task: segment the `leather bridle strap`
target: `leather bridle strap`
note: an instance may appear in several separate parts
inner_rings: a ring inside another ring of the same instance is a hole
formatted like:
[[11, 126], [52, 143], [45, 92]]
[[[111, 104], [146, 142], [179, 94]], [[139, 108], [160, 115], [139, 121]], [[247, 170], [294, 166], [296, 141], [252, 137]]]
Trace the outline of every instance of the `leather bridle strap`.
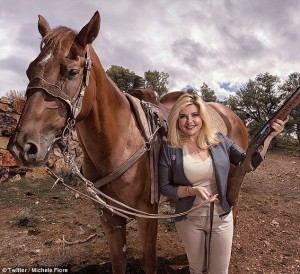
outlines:
[[135, 164], [145, 153], [145, 152], [149, 150], [149, 148], [145, 145], [144, 145], [129, 158], [124, 162], [116, 169], [114, 170], [106, 176], [98, 180], [94, 183], [94, 187], [98, 188], [111, 182], [120, 176]]
[[26, 90], [26, 97], [30, 90], [40, 90], [40, 89], [44, 91], [48, 94], [63, 101], [68, 106], [71, 119], [75, 119], [80, 112], [85, 91], [85, 89], [88, 85], [90, 72], [92, 65], [92, 63], [89, 52], [89, 48], [87, 45], [86, 56], [86, 60], [83, 75], [78, 89], [76, 93], [73, 98], [69, 97], [58, 85], [50, 83], [40, 76], [35, 77], [30, 81]]
[[85, 92], [85, 88], [88, 86], [89, 82], [90, 71], [92, 66], [92, 61], [90, 57], [89, 51], [89, 47], [87, 45], [86, 58], [84, 70], [81, 86], [79, 94], [74, 98], [77, 98], [73, 106], [72, 113], [73, 118], [76, 119], [76, 118], [80, 112], [82, 107], [82, 103]]
[[159, 129], [158, 127], [154, 133], [153, 133], [148, 142], [145, 142], [143, 146], [138, 150], [129, 158], [118, 167], [106, 176], [98, 180], [94, 183], [94, 188], [98, 188], [111, 182], [119, 177], [134, 165], [145, 153], [151, 149], [151, 147], [153, 139], [156, 135]]
[[28, 92], [31, 90], [38, 90], [40, 89], [44, 91], [48, 94], [63, 101], [64, 102], [69, 106], [70, 110], [72, 109], [72, 98], [70, 98], [67, 94], [63, 92], [59, 86], [48, 82], [43, 78], [39, 76], [34, 78], [30, 81], [26, 90], [26, 97], [28, 97]]

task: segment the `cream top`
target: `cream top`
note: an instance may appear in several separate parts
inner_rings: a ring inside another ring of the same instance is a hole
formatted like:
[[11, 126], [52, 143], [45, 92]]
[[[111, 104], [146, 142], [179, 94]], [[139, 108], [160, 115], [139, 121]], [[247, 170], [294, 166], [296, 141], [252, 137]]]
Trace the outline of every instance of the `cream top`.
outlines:
[[[218, 193], [212, 159], [210, 156], [204, 161], [195, 159], [190, 155], [188, 149], [184, 145], [183, 150], [183, 167], [185, 175], [190, 182], [194, 186], [198, 186], [205, 187], [209, 193], [214, 195]], [[210, 202], [202, 207], [188, 214], [188, 216], [210, 216]], [[215, 202], [214, 215], [220, 215], [225, 213], [221, 206], [219, 202]], [[203, 197], [196, 196], [193, 206], [197, 205], [205, 200]]]

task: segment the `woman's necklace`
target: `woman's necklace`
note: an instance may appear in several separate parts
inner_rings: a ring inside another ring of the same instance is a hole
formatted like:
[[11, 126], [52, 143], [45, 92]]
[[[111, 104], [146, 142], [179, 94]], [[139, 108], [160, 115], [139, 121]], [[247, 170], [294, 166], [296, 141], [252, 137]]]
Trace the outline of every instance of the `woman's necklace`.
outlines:
[[189, 144], [196, 150], [192, 153], [196, 154], [200, 154], [201, 153], [201, 149], [196, 145], [188, 141], [188, 145]]

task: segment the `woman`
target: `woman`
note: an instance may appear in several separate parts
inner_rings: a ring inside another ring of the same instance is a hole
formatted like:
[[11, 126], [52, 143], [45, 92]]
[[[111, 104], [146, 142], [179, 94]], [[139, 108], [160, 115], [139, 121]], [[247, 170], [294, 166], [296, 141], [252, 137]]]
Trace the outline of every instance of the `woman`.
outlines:
[[[233, 218], [230, 205], [226, 199], [226, 192], [227, 180], [230, 164], [236, 165], [244, 158], [245, 154], [233, 141], [220, 133], [215, 133], [211, 124], [210, 119], [203, 100], [197, 95], [184, 94], [177, 101], [171, 110], [168, 119], [168, 142], [162, 145], [159, 163], [159, 185], [161, 194], [176, 201], [176, 213], [184, 212], [208, 199], [212, 202], [207, 204], [183, 216], [175, 218], [175, 223], [178, 234], [183, 243], [188, 257], [190, 273], [194, 274], [203, 273], [217, 274], [228, 273], [233, 235]], [[260, 154], [262, 159], [265, 155], [271, 140], [283, 130], [286, 121], [276, 120], [272, 125], [273, 131], [266, 139]], [[208, 248], [210, 256], [206, 256]], [[210, 205], [215, 202], [214, 208]], [[213, 216], [211, 221], [209, 215]]]

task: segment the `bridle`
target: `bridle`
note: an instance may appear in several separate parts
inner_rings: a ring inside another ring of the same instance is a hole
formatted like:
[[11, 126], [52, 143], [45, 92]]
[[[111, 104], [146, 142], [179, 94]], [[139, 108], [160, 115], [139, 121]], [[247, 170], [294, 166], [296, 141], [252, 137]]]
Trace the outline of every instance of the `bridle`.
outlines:
[[58, 85], [51, 83], [47, 81], [42, 77], [38, 76], [32, 79], [29, 83], [25, 94], [27, 99], [29, 91], [34, 90], [43, 90], [47, 94], [62, 101], [68, 108], [68, 114], [69, 116], [66, 121], [66, 124], [62, 131], [62, 135], [54, 140], [53, 144], [50, 146], [53, 147], [57, 143], [63, 154], [67, 163], [70, 163], [71, 159], [68, 149], [68, 143], [69, 137], [75, 125], [77, 117], [81, 110], [82, 106], [83, 99], [85, 94], [86, 87], [88, 87], [91, 68], [92, 68], [92, 60], [90, 56], [89, 50], [89, 46], [87, 46], [85, 57], [85, 62], [82, 79], [81, 80], [77, 90], [73, 97], [68, 96]]
[[76, 93], [73, 97], [69, 97], [58, 85], [50, 83], [40, 76], [35, 77], [30, 81], [26, 90], [26, 98], [30, 90], [40, 89], [42, 90], [51, 96], [59, 99], [65, 103], [68, 107], [69, 111], [69, 118], [67, 119], [75, 120], [80, 112], [82, 105], [83, 98], [85, 93], [85, 90], [89, 83], [90, 72], [92, 65], [92, 61], [90, 57], [89, 50], [88, 45], [85, 56], [85, 64], [82, 78], [78, 89]]

